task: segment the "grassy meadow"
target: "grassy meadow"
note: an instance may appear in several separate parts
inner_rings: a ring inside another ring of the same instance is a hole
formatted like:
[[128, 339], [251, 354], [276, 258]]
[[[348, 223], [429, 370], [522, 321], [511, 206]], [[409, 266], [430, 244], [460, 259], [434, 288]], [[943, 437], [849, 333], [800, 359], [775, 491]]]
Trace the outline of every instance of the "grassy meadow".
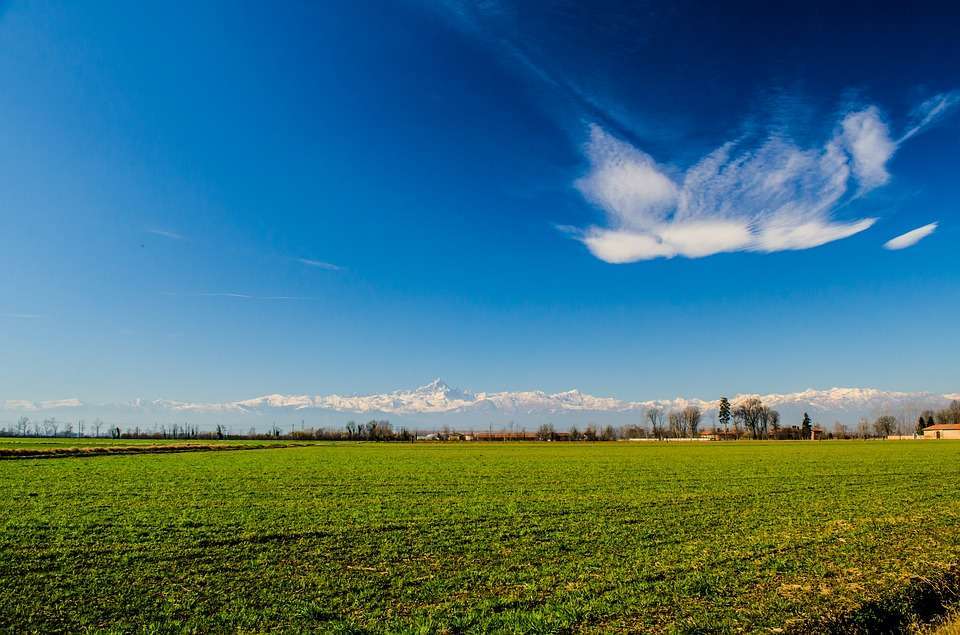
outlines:
[[408, 632], [721, 631], [817, 630], [831, 624], [851, 629], [878, 609], [898, 608], [918, 586], [940, 585], [960, 556], [960, 442], [835, 442], [706, 443], [336, 444], [244, 451], [0, 460], [0, 632], [33, 632], [404, 631]]

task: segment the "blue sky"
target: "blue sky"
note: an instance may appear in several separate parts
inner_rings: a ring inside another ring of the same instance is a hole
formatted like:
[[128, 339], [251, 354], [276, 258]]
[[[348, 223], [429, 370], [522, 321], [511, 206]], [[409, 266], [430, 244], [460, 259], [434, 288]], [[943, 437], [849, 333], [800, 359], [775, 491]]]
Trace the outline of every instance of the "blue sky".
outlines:
[[[321, 3], [85, 3], [13, 1], [0, 14], [0, 398], [118, 400], [139, 397], [221, 401], [268, 393], [376, 392], [422, 384], [435, 376], [474, 390], [572, 389], [631, 399], [784, 391], [839, 385], [956, 392], [960, 309], [956, 179], [960, 142], [960, 21], [955, 8], [931, 6], [903, 10], [821, 4], [781, 13], [763, 3], [722, 12], [690, 3], [325, 2]], [[890, 239], [935, 222], [936, 230], [904, 249], [883, 248]]]

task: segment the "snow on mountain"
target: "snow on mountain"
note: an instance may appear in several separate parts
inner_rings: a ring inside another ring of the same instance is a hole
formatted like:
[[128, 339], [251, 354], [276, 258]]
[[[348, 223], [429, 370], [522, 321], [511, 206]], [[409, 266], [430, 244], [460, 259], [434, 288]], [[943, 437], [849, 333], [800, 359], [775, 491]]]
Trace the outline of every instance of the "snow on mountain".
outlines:
[[924, 399], [933, 396], [928, 393], [913, 393], [889, 391], [882, 391], [870, 388], [833, 388], [828, 390], [819, 390], [809, 389], [801, 392], [786, 394], [773, 394], [762, 396], [758, 395], [764, 402], [774, 406], [784, 403], [807, 404], [814, 408], [829, 409], [846, 409], [895, 402], [901, 402], [916, 399]]
[[[657, 407], [666, 411], [696, 405], [708, 413], [716, 408], [719, 401], [679, 397], [672, 399], [633, 401], [594, 396], [575, 389], [551, 394], [541, 391], [472, 392], [451, 387], [439, 378], [415, 389], [368, 395], [295, 395], [273, 394], [234, 402], [198, 403], [169, 400], [136, 400], [123, 404], [88, 404], [75, 399], [34, 402], [18, 400], [0, 401], [0, 410], [19, 413], [58, 412], [80, 416], [99, 416], [100, 411], [128, 419], [151, 419], [201, 417], [239, 417], [295, 420], [327, 414], [330, 421], [341, 415], [384, 416], [412, 422], [436, 420], [449, 415], [451, 421], [505, 418], [536, 421], [548, 418], [604, 417], [608, 420], [637, 421], [648, 408]], [[734, 404], [750, 397], [756, 397], [791, 419], [806, 411], [824, 421], [837, 419], [850, 423], [860, 416], [874, 416], [882, 411], [918, 412], [924, 408], [939, 408], [960, 394], [937, 395], [932, 393], [883, 391], [871, 388], [832, 388], [823, 390], [809, 389], [795, 393], [759, 395], [743, 394], [730, 398]]]
[[67, 399], [40, 401], [18, 400], [9, 400], [2, 402], [3, 406], [2, 410], [19, 411], [37, 411], [62, 408], [68, 408], [79, 407], [83, 405], [79, 399], [73, 398]]

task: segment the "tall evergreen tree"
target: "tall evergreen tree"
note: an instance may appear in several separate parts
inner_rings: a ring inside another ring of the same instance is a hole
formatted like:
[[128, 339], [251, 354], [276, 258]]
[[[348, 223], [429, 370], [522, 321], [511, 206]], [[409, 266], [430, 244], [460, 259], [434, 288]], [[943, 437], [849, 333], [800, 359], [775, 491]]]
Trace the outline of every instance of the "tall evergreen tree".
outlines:
[[726, 397], [722, 397], [719, 404], [719, 420], [723, 426], [725, 432], [727, 431], [731, 417], [731, 409], [729, 401]]
[[812, 427], [812, 423], [808, 413], [804, 412], [801, 428], [801, 432], [802, 438], [806, 439], [811, 436]]

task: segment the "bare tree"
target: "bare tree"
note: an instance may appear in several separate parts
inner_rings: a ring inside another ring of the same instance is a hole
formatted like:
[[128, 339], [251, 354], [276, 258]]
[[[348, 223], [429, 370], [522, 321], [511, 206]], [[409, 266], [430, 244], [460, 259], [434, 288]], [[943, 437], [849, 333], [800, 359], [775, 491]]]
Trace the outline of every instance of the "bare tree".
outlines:
[[641, 424], [629, 424], [621, 426], [619, 433], [621, 438], [626, 439], [643, 438], [647, 436], [647, 431]]
[[696, 437], [702, 416], [701, 409], [695, 405], [688, 405], [682, 412], [685, 430], [689, 435], [691, 437]]
[[593, 423], [589, 423], [586, 427], [583, 434], [585, 440], [590, 441], [597, 441], [599, 436], [596, 427]]
[[670, 435], [672, 437], [677, 438], [685, 436], [684, 423], [682, 413], [677, 411], [671, 411], [668, 415], [668, 423]]
[[838, 421], [835, 421], [833, 428], [833, 434], [834, 438], [843, 439], [847, 437], [847, 430], [845, 425]]
[[663, 433], [664, 414], [662, 409], [655, 407], [653, 407], [646, 410], [645, 414], [647, 419], [651, 425], [651, 431], [654, 437], [658, 439], [662, 439]]
[[738, 407], [732, 410], [732, 417], [734, 434], [737, 439], [741, 438], [742, 431], [745, 424], [744, 418], [745, 414], [743, 410]]
[[745, 400], [736, 406], [734, 410], [734, 418], [740, 420], [750, 432], [753, 438], [760, 438], [765, 431], [766, 422], [762, 403], [758, 398], [752, 397]]
[[889, 414], [878, 417], [874, 424], [874, 429], [877, 435], [878, 436], [885, 437], [893, 434], [897, 426], [897, 418]]
[[546, 423], [548, 424], [542, 424], [538, 429], [537, 436], [538, 440], [543, 441], [552, 441], [554, 438], [554, 428], [552, 424]]
[[936, 422], [940, 424], [960, 424], [960, 400], [953, 400], [948, 407], [936, 413]]
[[770, 409], [765, 407], [766, 411], [767, 411], [766, 416], [771, 431], [773, 432], [774, 438], [778, 438], [781, 426], [780, 425], [780, 413], [776, 410]]

